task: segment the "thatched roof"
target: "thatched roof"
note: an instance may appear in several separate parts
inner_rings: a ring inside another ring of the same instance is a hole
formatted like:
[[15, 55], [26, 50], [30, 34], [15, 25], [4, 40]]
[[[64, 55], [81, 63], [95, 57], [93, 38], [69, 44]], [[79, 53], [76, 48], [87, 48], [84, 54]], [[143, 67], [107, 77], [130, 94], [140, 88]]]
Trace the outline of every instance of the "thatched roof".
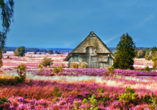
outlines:
[[70, 54], [79, 53], [86, 53], [86, 47], [90, 46], [94, 46], [96, 48], [96, 52], [97, 54], [101, 54], [105, 53], [112, 54], [110, 50], [108, 48], [96, 34], [92, 31], [91, 31], [89, 35], [74, 49], [71, 51], [65, 59], [64, 61], [68, 61], [69, 57], [70, 59]]

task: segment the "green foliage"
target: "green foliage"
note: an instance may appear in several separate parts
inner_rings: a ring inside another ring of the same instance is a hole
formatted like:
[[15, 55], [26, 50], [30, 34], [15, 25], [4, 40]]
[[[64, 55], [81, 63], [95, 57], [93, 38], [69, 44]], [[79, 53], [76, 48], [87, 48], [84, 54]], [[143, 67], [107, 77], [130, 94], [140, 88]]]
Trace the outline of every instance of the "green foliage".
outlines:
[[[6, 102], [11, 103], [7, 98], [3, 97], [1, 98], [0, 99], [0, 105], [4, 104]], [[3, 106], [0, 106], [0, 110], [3, 110]]]
[[145, 60], [150, 60], [151, 58], [149, 54], [149, 51], [146, 51], [145, 58]]
[[56, 97], [61, 97], [62, 93], [61, 91], [59, 94], [59, 89], [56, 85], [53, 91], [52, 90], [52, 95]]
[[26, 66], [23, 64], [21, 64], [17, 66], [17, 72], [19, 76], [14, 78], [16, 79], [15, 80], [18, 82], [24, 82], [26, 78]]
[[17, 56], [24, 56], [25, 52], [25, 47], [23, 46], [16, 48], [15, 52], [14, 50], [14, 55]]
[[50, 58], [44, 57], [40, 64], [45, 67], [47, 66], [51, 66], [53, 63], [52, 58]]
[[82, 101], [82, 103], [87, 103], [88, 101], [85, 97]]
[[91, 106], [90, 110], [98, 110], [98, 103], [96, 99], [96, 96], [94, 95], [92, 95], [90, 99], [89, 97]]
[[58, 67], [56, 67], [51, 71], [54, 73], [58, 73], [59, 71]]
[[64, 67], [61, 66], [57, 66], [59, 67], [55, 67], [52, 71], [54, 73], [58, 73], [63, 70], [61, 69]]
[[104, 93], [104, 89], [99, 87], [97, 89], [98, 92]]
[[59, 71], [62, 71], [63, 67], [62, 66], [58, 66]]
[[40, 64], [38, 65], [39, 71], [39, 73], [42, 73], [44, 70], [43, 66]]
[[125, 92], [119, 96], [119, 101], [121, 101], [125, 103], [125, 104], [129, 102], [130, 101], [136, 100], [135, 99], [139, 96], [135, 93], [134, 89], [133, 91], [130, 87], [127, 88], [126, 86], [125, 91]]
[[142, 49], [140, 49], [137, 54], [138, 58], [143, 58], [144, 57], [144, 53]]
[[95, 95], [93, 95], [87, 99], [85, 97], [82, 101], [82, 103], [86, 104], [85, 103], [92, 105], [91, 106], [89, 109], [90, 110], [98, 110], [98, 103]]
[[9, 56], [6, 57], [9, 58]]
[[152, 57], [156, 55], [157, 55], [157, 47], [154, 47], [150, 50], [152, 50]]
[[2, 29], [1, 31], [0, 29], [0, 67], [4, 66], [3, 65], [3, 61], [2, 60], [3, 56], [2, 54], [4, 49], [5, 43], [5, 39], [6, 41], [7, 36], [6, 36], [9, 31], [10, 23], [11, 25], [11, 20], [13, 17], [14, 10], [13, 9], [14, 5], [14, 1], [12, 0], [0, 0], [0, 7], [1, 11], [0, 9], [1, 14], [2, 26], [1, 30]]
[[153, 65], [153, 69], [154, 71], [157, 70], [157, 55], [156, 55], [152, 57]]
[[116, 48], [117, 52], [116, 50], [115, 57], [113, 67], [116, 68], [125, 69], [130, 68], [132, 71], [134, 62], [133, 58], [135, 57], [135, 44], [132, 39], [128, 34], [125, 35], [124, 33], [121, 38], [121, 40], [118, 44]]
[[147, 94], [143, 97], [142, 95], [141, 100], [142, 101], [148, 103], [152, 103], [152, 99], [150, 95], [149, 96], [149, 92], [147, 92]]
[[146, 70], [144, 71], [151, 72], [151, 68], [150, 70], [149, 66], [147, 66], [143, 69]]
[[114, 73], [114, 67], [112, 66], [108, 66], [106, 72], [107, 73]]

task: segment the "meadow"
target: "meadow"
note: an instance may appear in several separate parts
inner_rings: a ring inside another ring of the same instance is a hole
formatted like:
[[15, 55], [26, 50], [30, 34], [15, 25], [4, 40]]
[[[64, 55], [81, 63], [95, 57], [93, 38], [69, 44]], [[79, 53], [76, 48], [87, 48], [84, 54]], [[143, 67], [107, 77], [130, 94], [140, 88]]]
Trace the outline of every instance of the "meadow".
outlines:
[[[27, 55], [24, 57], [17, 57], [12, 54], [4, 54], [3, 62], [3, 66], [0, 70], [0, 110], [48, 110], [156, 110], [157, 108], [157, 84], [157, 72], [149, 72], [137, 70], [124, 70], [116, 69], [111, 72], [107, 72], [107, 68], [84, 68], [86, 69], [78, 68], [68, 68], [68, 62], [63, 61], [67, 54], [57, 55]], [[15, 80], [15, 77], [18, 76], [16, 66], [22, 63], [25, 64], [27, 68], [26, 71], [26, 78], [25, 82], [20, 83]], [[51, 57], [54, 63], [51, 67], [44, 67], [43, 71], [39, 71], [38, 65], [45, 56]], [[136, 68], [141, 68], [139, 65], [152, 65], [152, 61], [145, 61], [142, 59], [135, 59], [135, 65], [138, 65]], [[63, 63], [64, 67], [59, 73], [52, 73], [53, 67], [61, 66]]]

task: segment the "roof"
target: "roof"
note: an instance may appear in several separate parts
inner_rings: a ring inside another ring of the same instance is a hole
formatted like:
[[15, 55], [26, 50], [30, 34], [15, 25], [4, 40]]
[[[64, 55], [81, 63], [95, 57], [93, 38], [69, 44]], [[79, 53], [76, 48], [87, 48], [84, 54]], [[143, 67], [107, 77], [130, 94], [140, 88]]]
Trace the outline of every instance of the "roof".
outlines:
[[[70, 54], [79, 53], [86, 53], [86, 47], [90, 46], [94, 46], [96, 49], [96, 53], [100, 54], [104, 53], [108, 53], [112, 54], [112, 53], [108, 48], [96, 34], [92, 31], [91, 31], [87, 37], [74, 49], [72, 50], [64, 60], [64, 61], [68, 61], [69, 57], [70, 59]], [[114, 58], [113, 55], [112, 58]]]

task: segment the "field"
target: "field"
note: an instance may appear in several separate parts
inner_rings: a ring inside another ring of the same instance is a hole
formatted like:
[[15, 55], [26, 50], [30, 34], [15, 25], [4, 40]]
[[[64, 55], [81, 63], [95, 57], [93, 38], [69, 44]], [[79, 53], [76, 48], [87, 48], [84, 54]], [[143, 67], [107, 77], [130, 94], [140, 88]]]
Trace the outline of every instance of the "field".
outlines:
[[[157, 94], [157, 72], [153, 72], [153, 71], [149, 73], [145, 71], [129, 70], [122, 70], [116, 69], [112, 72], [106, 72], [106, 68], [95, 69], [97, 68], [77, 69], [65, 68], [58, 73], [53, 73], [52, 70], [54, 68], [45, 67], [43, 72], [39, 72], [39, 70], [37, 67], [40, 62], [45, 56], [45, 55], [27, 55], [24, 57], [16, 57], [11, 54], [5, 54], [3, 59], [4, 65], [1, 69], [0, 74], [0, 103], [4, 102], [6, 103], [1, 104], [0, 109], [11, 110], [73, 110], [155, 110], [157, 105], [155, 98]], [[20, 83], [14, 80], [15, 76], [18, 76], [16, 67], [23, 62], [27, 67], [26, 76], [26, 82]], [[62, 61], [67, 55], [46, 55], [55, 61], [52, 67], [59, 66], [63, 63], [66, 68], [68, 62]], [[135, 68], [141, 68], [145, 65], [152, 66], [152, 61], [146, 61], [143, 59], [135, 59]], [[6, 98], [10, 102], [5, 101]], [[6, 57], [9, 56], [9, 58]]]

